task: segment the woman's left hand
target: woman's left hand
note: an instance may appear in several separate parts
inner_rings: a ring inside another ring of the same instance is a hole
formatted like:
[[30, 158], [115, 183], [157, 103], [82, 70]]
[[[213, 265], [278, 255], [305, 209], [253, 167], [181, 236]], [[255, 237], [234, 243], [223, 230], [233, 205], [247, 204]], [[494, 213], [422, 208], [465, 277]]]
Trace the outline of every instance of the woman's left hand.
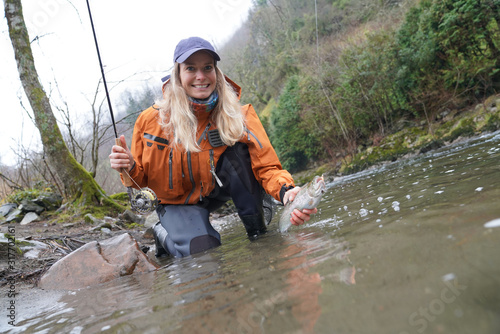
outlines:
[[[313, 209], [306, 209], [300, 210], [296, 209], [292, 212], [290, 220], [292, 224], [297, 226], [301, 225], [305, 222], [310, 221], [311, 215], [317, 213], [317, 208]], [[287, 191], [284, 195], [283, 200], [285, 206], [289, 201], [293, 201], [301, 188], [297, 186]]]

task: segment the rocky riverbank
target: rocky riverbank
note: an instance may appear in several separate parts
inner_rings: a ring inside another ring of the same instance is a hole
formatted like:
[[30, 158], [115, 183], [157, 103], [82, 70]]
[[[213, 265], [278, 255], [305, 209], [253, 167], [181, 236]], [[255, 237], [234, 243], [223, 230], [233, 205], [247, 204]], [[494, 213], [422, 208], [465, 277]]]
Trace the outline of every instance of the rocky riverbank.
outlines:
[[121, 234], [128, 233], [137, 241], [142, 251], [146, 253], [155, 244], [149, 227], [156, 223], [155, 214], [147, 217], [140, 217], [127, 210], [123, 215], [116, 218], [108, 217], [98, 219], [90, 215], [66, 223], [60, 222], [53, 217], [47, 219], [42, 213], [37, 220], [24, 224], [13, 221], [3, 223], [0, 227], [0, 252], [4, 260], [0, 265], [0, 286], [15, 281], [18, 285], [35, 286], [41, 276], [58, 260], [86, 244], [95, 241], [102, 241]]
[[[37, 219], [31, 220], [24, 219], [31, 216], [31, 212], [26, 212], [28, 207], [25, 200], [25, 205], [16, 206], [11, 203], [0, 206], [0, 256], [4, 261], [0, 261], [0, 287], [10, 284], [15, 283], [17, 289], [24, 289], [37, 286], [41, 277], [59, 260], [78, 249], [97, 242], [96, 249], [102, 252], [102, 245], [112, 238], [126, 234], [130, 235], [133, 242], [137, 242], [137, 246], [154, 265], [157, 260], [154, 255], [155, 250], [152, 227], [158, 220], [156, 212], [141, 216], [127, 210], [117, 217], [109, 217], [97, 218], [90, 214], [83, 216], [68, 216], [63, 208], [51, 208], [51, 210], [38, 210]], [[212, 214], [212, 220], [232, 212], [231, 204], [227, 204], [220, 211]], [[135, 263], [129, 266], [134, 273]], [[105, 258], [106, 262], [113, 262], [113, 259]], [[123, 269], [128, 272], [127, 268], [119, 268], [118, 272]]]

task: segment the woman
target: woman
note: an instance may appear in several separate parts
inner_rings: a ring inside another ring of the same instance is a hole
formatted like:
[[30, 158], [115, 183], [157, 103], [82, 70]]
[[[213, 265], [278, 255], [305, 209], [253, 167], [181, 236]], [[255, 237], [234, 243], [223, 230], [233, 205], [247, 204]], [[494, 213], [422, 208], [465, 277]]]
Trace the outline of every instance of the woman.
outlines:
[[[217, 209], [228, 200], [232, 199], [249, 236], [253, 237], [266, 232], [266, 224], [263, 212], [264, 191], [283, 203], [293, 200], [299, 190], [289, 173], [283, 170], [276, 154], [255, 111], [251, 105], [240, 106], [239, 99], [241, 89], [221, 72], [217, 65], [220, 58], [210, 43], [198, 37], [193, 37], [179, 41], [174, 53], [174, 66], [171, 76], [163, 86], [163, 99], [141, 113], [135, 124], [131, 150], [127, 148], [124, 136], [120, 137], [122, 146], [114, 145], [109, 157], [112, 168], [118, 171], [125, 169], [139, 186], [151, 188], [158, 196], [159, 204], [157, 211], [160, 221], [154, 228], [157, 256], [168, 254], [179, 257], [206, 250], [220, 245], [220, 235], [209, 223], [209, 213]], [[291, 218], [293, 225], [299, 225], [310, 219], [310, 215], [318, 210], [295, 210]]]

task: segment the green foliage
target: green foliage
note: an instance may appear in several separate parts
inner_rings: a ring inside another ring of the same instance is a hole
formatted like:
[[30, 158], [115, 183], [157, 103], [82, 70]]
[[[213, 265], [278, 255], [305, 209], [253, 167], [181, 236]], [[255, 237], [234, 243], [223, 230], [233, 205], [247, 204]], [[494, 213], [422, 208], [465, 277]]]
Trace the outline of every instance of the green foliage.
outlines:
[[8, 196], [8, 201], [14, 203], [19, 204], [24, 200], [32, 200], [37, 198], [41, 193], [41, 191], [37, 189], [26, 189], [28, 190], [23, 190], [15, 192]]
[[10, 202], [14, 203], [19, 204], [24, 200], [29, 200], [27, 201], [33, 200], [39, 197], [43, 194], [48, 193], [52, 193], [53, 191], [51, 187], [47, 183], [43, 181], [39, 181], [32, 188], [19, 190], [12, 193], [6, 198], [6, 202]]
[[393, 32], [384, 30], [366, 35], [366, 40], [358, 45], [354, 44], [343, 52], [340, 59], [340, 83], [337, 89], [338, 95], [344, 97], [339, 102], [339, 108], [350, 115], [352, 122], [352, 130], [357, 138], [365, 138], [374, 132], [386, 133], [386, 128], [392, 126], [392, 116], [395, 110], [405, 107], [405, 98], [398, 89], [394, 80], [395, 72], [395, 46], [393, 42]]
[[446, 63], [443, 69], [444, 80], [450, 88], [457, 85], [463, 89], [471, 87], [484, 91], [493, 86], [495, 78], [499, 78], [500, 34], [499, 28], [500, 8], [500, 2], [496, 1], [462, 0], [458, 1], [446, 0], [433, 3], [432, 19], [438, 26], [436, 30], [436, 40], [445, 56]]
[[414, 90], [418, 89], [418, 84], [425, 76], [425, 74], [436, 68], [440, 67], [438, 63], [439, 59], [436, 55], [437, 49], [433, 30], [426, 24], [422, 24], [421, 21], [425, 21], [425, 18], [429, 16], [428, 12], [432, 2], [429, 0], [422, 0], [419, 7], [411, 8], [406, 16], [406, 20], [397, 33], [396, 40], [398, 44], [397, 51], [399, 64], [397, 65], [398, 73], [397, 71], [396, 81], [399, 87], [403, 91]]
[[271, 127], [272, 131], [271, 138], [274, 147], [285, 169], [287, 169], [292, 172], [297, 171], [305, 167], [308, 161], [308, 157], [314, 154], [314, 149], [317, 145], [314, 136], [311, 132], [301, 127], [300, 106], [298, 99], [298, 95], [299, 81], [297, 76], [292, 76], [287, 83], [278, 103], [276, 107], [271, 110]]
[[482, 95], [493, 92], [498, 83], [500, 67], [500, 34], [498, 21], [500, 16], [500, 3], [496, 1], [466, 0], [450, 0], [436, 1], [425, 0], [420, 2], [419, 6], [411, 9], [407, 14], [405, 22], [400, 29], [397, 36], [399, 61], [398, 84], [403, 91], [409, 92], [409, 98], [426, 94], [424, 93], [441, 85], [446, 89], [459, 94], [471, 94]]

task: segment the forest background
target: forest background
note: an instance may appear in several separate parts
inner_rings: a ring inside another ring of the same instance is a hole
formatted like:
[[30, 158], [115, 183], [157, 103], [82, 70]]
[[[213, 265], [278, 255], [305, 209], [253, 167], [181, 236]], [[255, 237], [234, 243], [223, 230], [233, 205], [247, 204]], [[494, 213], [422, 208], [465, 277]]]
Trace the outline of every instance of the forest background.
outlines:
[[[434, 142], [442, 124], [437, 122], [450, 112], [463, 110], [482, 102], [488, 97], [497, 94], [500, 87], [500, 0], [320, 0], [314, 1], [292, 0], [256, 0], [247, 21], [220, 51], [223, 60], [220, 65], [225, 74], [243, 87], [242, 102], [254, 104], [285, 169], [293, 173], [327, 164], [337, 171], [352, 172], [369, 166], [365, 164], [351, 165], [359, 153], [370, 147], [377, 147], [390, 135], [402, 129], [418, 126], [422, 144]], [[61, 109], [62, 131], [67, 146], [75, 158], [107, 193], [123, 192], [124, 188], [117, 175], [109, 166], [108, 155], [115, 139], [104, 100], [95, 100], [92, 132], [83, 136], [77, 133]], [[51, 171], [50, 164], [45, 162], [43, 153], [25, 148], [19, 151], [19, 163], [15, 166], [0, 166], [2, 202], [12, 198], [13, 191], [35, 191], [50, 188], [66, 196], [61, 179]], [[122, 107], [116, 113], [119, 133], [124, 133], [130, 142], [133, 125], [139, 113], [152, 104], [159, 94], [160, 85], [155, 82], [122, 93]], [[497, 114], [487, 115], [490, 130], [496, 130], [500, 121]], [[351, 169], [340, 169], [350, 163]]]

